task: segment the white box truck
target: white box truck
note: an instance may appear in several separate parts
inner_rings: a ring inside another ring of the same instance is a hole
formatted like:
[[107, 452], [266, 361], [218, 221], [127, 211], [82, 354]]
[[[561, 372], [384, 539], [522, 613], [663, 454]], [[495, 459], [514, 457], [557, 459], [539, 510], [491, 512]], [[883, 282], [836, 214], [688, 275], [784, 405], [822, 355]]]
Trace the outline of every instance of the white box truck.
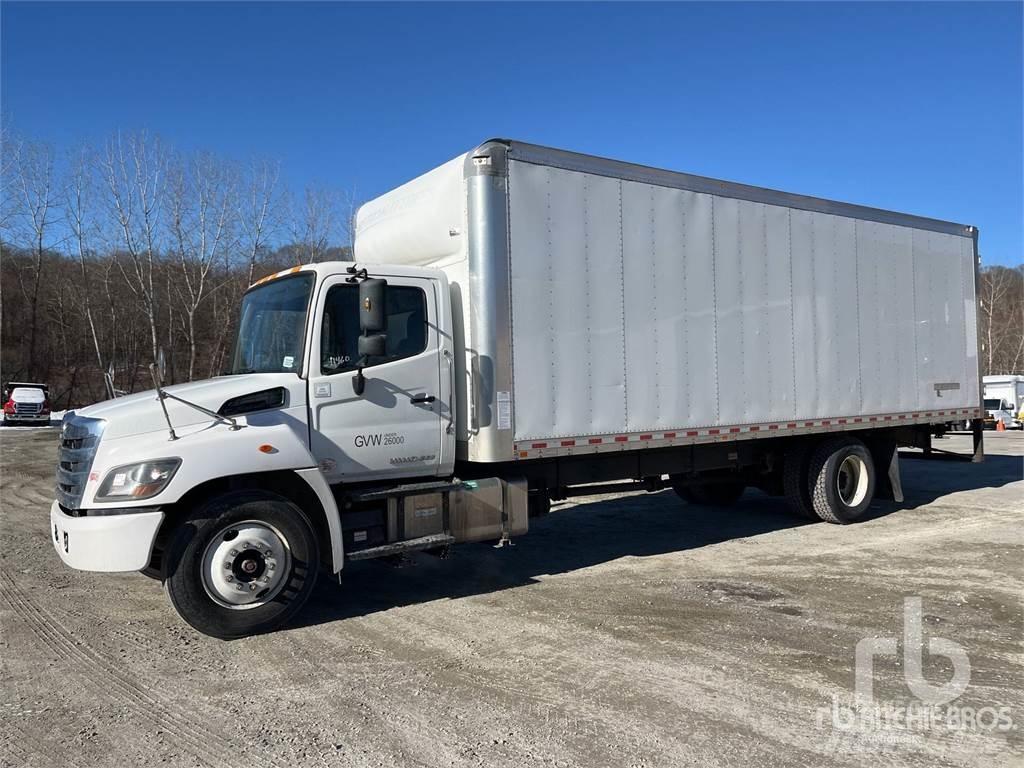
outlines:
[[50, 533], [57, 552], [70, 567], [102, 571], [144, 571], [161, 577], [176, 611], [197, 630], [226, 639], [269, 630], [287, 621], [308, 597], [320, 568], [339, 575], [346, 561], [441, 549], [460, 541], [502, 540], [527, 531], [529, 516], [548, 513], [551, 499], [600, 490], [673, 488], [692, 503], [731, 505], [750, 486], [787, 497], [796, 514], [840, 524], [857, 520], [876, 495], [901, 500], [896, 447], [925, 446], [947, 423], [981, 415], [976, 302], [977, 230], [972, 227], [666, 171], [510, 141], [493, 139], [361, 207], [356, 218], [355, 263], [312, 263], [263, 278], [242, 299], [234, 357], [221, 377], [156, 390], [87, 407], [64, 420]]
[[986, 426], [996, 427], [996, 421], [1001, 421], [1006, 429], [1024, 427], [1024, 375], [989, 375], [983, 377], [983, 405], [986, 412], [984, 421]]

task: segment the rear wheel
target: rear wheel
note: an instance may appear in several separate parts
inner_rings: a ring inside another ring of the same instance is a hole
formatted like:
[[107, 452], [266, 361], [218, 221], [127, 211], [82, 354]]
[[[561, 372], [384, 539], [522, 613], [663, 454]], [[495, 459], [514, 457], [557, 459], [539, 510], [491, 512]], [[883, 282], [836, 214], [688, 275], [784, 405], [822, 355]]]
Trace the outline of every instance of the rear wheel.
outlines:
[[230, 639], [271, 631], [291, 619], [309, 597], [315, 584], [319, 558], [318, 544], [313, 526], [303, 511], [285, 498], [264, 492], [234, 492], [215, 497], [204, 503], [185, 520], [172, 536], [164, 560], [164, 583], [172, 604], [184, 620], [200, 632], [217, 638]]
[[798, 444], [785, 453], [783, 460], [783, 484], [785, 497], [788, 505], [792, 512], [799, 517], [815, 521], [819, 519], [812, 506], [810, 491], [808, 485], [808, 467], [810, 455], [806, 444]]
[[869, 451], [862, 442], [854, 438], [843, 437], [825, 441], [814, 449], [811, 455], [808, 470], [808, 489], [813, 510], [822, 521], [841, 524], [851, 523], [858, 519], [867, 511], [874, 494], [876, 482], [874, 464]]

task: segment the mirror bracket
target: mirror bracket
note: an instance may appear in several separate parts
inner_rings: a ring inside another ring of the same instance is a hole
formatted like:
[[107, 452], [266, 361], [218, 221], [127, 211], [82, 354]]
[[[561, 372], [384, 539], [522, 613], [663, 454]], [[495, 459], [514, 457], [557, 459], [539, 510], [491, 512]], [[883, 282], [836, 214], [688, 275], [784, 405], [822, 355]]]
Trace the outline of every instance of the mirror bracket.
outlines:
[[360, 280], [368, 279], [368, 273], [366, 268], [357, 268], [354, 264], [346, 268], [346, 270], [351, 277], [346, 278], [346, 283], [356, 283]]

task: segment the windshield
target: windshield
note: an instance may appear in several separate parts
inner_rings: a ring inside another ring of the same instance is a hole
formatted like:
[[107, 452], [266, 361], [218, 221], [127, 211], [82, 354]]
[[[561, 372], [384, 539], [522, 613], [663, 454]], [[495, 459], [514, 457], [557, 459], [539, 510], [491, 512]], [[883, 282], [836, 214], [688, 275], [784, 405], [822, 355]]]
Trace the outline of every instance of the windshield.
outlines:
[[310, 294], [314, 281], [313, 273], [300, 273], [294, 276], [276, 280], [247, 292], [243, 297], [238, 331], [229, 369], [226, 374], [285, 372], [297, 372], [301, 369], [305, 324]]
[[1002, 408], [1002, 401], [997, 398], [984, 398], [984, 407], [989, 410], [996, 410]]

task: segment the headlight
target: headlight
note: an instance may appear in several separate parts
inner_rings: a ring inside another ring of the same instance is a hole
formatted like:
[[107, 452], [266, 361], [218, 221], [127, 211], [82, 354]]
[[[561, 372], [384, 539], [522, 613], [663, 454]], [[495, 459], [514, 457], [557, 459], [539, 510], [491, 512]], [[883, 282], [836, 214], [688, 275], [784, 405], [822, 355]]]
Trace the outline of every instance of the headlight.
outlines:
[[144, 462], [118, 467], [108, 472], [95, 497], [95, 501], [119, 501], [145, 499], [156, 495], [161, 492], [173, 476], [182, 462], [178, 457]]

